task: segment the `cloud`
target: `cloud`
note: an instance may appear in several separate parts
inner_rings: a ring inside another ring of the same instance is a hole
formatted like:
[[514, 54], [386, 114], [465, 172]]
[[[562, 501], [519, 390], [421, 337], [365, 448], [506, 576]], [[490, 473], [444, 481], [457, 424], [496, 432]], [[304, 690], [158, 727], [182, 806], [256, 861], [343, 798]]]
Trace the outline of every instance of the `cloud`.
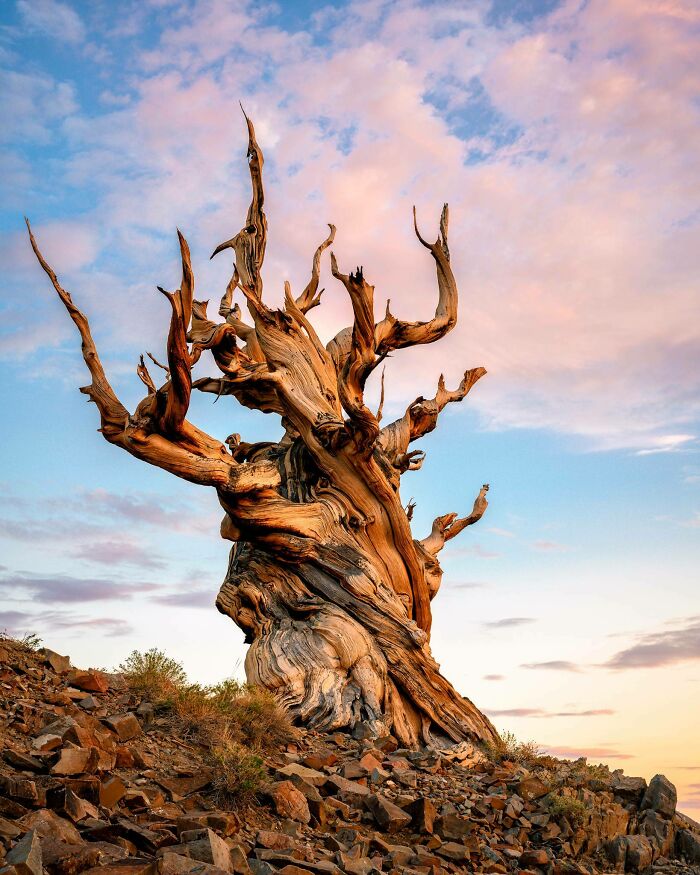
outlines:
[[565, 552], [569, 549], [566, 545], [550, 540], [537, 540], [532, 544], [532, 548], [540, 552]]
[[636, 643], [616, 653], [605, 663], [604, 667], [621, 670], [653, 668], [681, 663], [700, 659], [700, 615], [689, 618], [678, 628], [640, 635]]
[[46, 577], [24, 574], [6, 574], [0, 578], [0, 583], [7, 599], [9, 591], [14, 591], [24, 598], [29, 598], [49, 604], [81, 603], [116, 599], [120, 600], [129, 599], [136, 594], [153, 592], [161, 588], [159, 584], [144, 582], [131, 582], [100, 578], [79, 578], [66, 575], [58, 575]]
[[100, 541], [82, 545], [72, 553], [73, 557], [84, 559], [97, 564], [113, 566], [118, 565], [129, 565], [149, 569], [160, 569], [165, 567], [165, 562], [154, 554], [152, 550], [137, 544], [125, 537], [117, 539]]
[[[459, 325], [439, 347], [404, 352], [389, 364], [388, 378], [396, 393], [414, 393], [417, 371], [429, 386], [447, 361], [448, 383], [464, 367], [463, 350], [490, 372], [469, 401], [488, 428], [526, 427], [578, 434], [592, 447], [655, 451], [685, 446], [700, 415], [700, 324], [694, 319], [700, 226], [694, 195], [700, 142], [695, 84], [695, 38], [679, 4], [564, 4], [528, 20], [490, 15], [488, 4], [439, 9], [410, 0], [396, 6], [355, 2], [319, 16], [305, 30], [283, 29], [273, 7], [208, 1], [172, 5], [164, 31], [155, 17], [147, 52], [134, 43], [128, 78], [110, 77], [110, 87], [131, 101], [78, 112], [71, 87], [22, 71], [9, 84], [8, 139], [61, 137], [46, 186], [55, 200], [77, 188], [92, 200], [103, 258], [86, 269], [80, 297], [126, 362], [156, 333], [161, 304], [145, 294], [145, 272], [172, 266], [172, 246], [164, 241], [174, 217], [190, 230], [197, 279], [214, 290], [226, 282], [224, 265], [205, 263], [213, 244], [233, 233], [231, 214], [246, 215], [247, 182], [242, 161], [243, 129], [233, 108], [242, 96], [266, 151], [270, 232], [266, 288], [279, 290], [286, 276], [298, 288], [327, 219], [338, 223], [337, 254], [346, 265], [362, 258], [377, 289], [377, 309], [400, 288], [401, 318], [427, 317], [435, 290], [432, 268], [410, 233], [410, 205], [416, 200], [426, 234], [444, 196], [451, 195], [451, 252], [463, 296]], [[312, 316], [324, 337], [348, 323], [347, 300], [330, 298]], [[121, 307], [106, 314], [102, 289], [109, 288]], [[25, 334], [34, 314], [25, 306], [16, 332]], [[43, 2], [45, 17], [67, 6]], [[134, 23], [108, 20], [123, 35]], [[15, 298], [21, 307], [24, 287], [17, 282]]]
[[593, 759], [632, 759], [635, 755], [622, 752], [608, 746], [590, 747], [581, 747], [581, 748], [562, 746], [556, 747], [547, 747], [546, 752], [552, 756], [567, 759], [577, 759], [583, 757]]
[[581, 667], [572, 662], [563, 660], [552, 660], [549, 661], [521, 664], [521, 668], [537, 670], [541, 669], [545, 670], [562, 671], [572, 672], [576, 673], [581, 671]]
[[215, 594], [210, 590], [195, 590], [190, 591], [173, 593], [152, 597], [150, 600], [161, 605], [172, 607], [211, 608], [215, 600]]
[[695, 435], [691, 434], [676, 434], [674, 435], [664, 435], [654, 439], [651, 446], [637, 451], [636, 455], [640, 456], [664, 453], [678, 452], [684, 445], [695, 439]]
[[512, 708], [510, 709], [485, 710], [486, 714], [491, 717], [525, 717], [544, 718], [575, 717], [586, 717], [609, 716], [616, 712], [611, 709], [595, 709], [560, 711], [548, 711], [538, 708]]
[[506, 676], [499, 674], [488, 674], [483, 676], [484, 680], [494, 681], [498, 681], [503, 680]]
[[536, 622], [536, 618], [522, 617], [507, 617], [499, 620], [482, 623], [485, 628], [497, 629], [518, 627], [524, 625]]
[[73, 631], [77, 634], [81, 634], [87, 630], [94, 630], [109, 637], [116, 637], [129, 634], [133, 631], [133, 627], [126, 620], [112, 617], [90, 617], [59, 611], [47, 611], [35, 613], [12, 611], [0, 611], [0, 627], [4, 628], [9, 634], [20, 635], [39, 632], [43, 635], [50, 634], [55, 631]]
[[85, 37], [85, 28], [79, 15], [73, 8], [56, 0], [17, 0], [16, 7], [25, 28], [29, 33], [38, 33], [50, 37], [52, 41], [72, 43], [80, 43]]

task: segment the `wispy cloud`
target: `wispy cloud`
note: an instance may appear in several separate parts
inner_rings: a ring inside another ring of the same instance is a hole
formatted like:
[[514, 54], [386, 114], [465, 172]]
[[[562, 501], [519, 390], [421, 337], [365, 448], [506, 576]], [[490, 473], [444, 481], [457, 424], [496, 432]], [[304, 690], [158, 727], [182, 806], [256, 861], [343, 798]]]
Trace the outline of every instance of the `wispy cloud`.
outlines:
[[486, 622], [482, 624], [485, 628], [492, 629], [513, 628], [537, 622], [535, 618], [525, 617], [507, 617], [498, 620]]
[[540, 552], [567, 552], [569, 548], [565, 545], [551, 540], [538, 540], [532, 543], [533, 549]]
[[190, 591], [178, 592], [155, 596], [150, 599], [153, 602], [164, 606], [173, 607], [210, 608], [215, 604], [216, 593], [211, 590], [194, 589]]
[[500, 681], [505, 679], [505, 676], [500, 674], [488, 674], [483, 676], [483, 680], [494, 681]]
[[112, 579], [86, 577], [75, 577], [67, 575], [44, 576], [25, 574], [3, 574], [0, 579], [6, 599], [12, 594], [16, 597], [49, 604], [79, 604], [98, 601], [130, 599], [133, 595], [153, 592], [162, 588], [160, 584], [142, 581], [123, 581]]
[[39, 632], [43, 635], [50, 634], [55, 631], [72, 632], [79, 634], [90, 630], [94, 630], [109, 637], [116, 637], [130, 634], [134, 630], [129, 622], [120, 618], [108, 617], [88, 617], [84, 615], [58, 611], [29, 612], [10, 610], [11, 611], [0, 611], [0, 627], [11, 634], [20, 635]]
[[27, 31], [31, 33], [42, 33], [54, 40], [61, 42], [76, 43], [82, 42], [85, 36], [85, 28], [80, 17], [73, 7], [55, 0], [17, 0], [16, 8]]
[[83, 544], [73, 551], [72, 556], [102, 565], [115, 566], [125, 565], [148, 569], [160, 569], [165, 567], [165, 562], [149, 548], [141, 545], [126, 537], [110, 539]]
[[622, 752], [611, 746], [585, 747], [576, 748], [578, 747], [556, 746], [558, 747], [547, 747], [545, 751], [552, 756], [567, 759], [577, 759], [584, 756], [588, 759], [632, 759], [636, 755]]
[[485, 713], [491, 717], [523, 717], [546, 718], [575, 717], [587, 717], [608, 716], [612, 715], [616, 712], [611, 709], [594, 709], [559, 711], [549, 711], [539, 708], [512, 708], [508, 709], [486, 709]]
[[653, 668], [677, 664], [682, 662], [700, 660], [700, 615], [691, 617], [679, 624], [677, 628], [640, 635], [637, 642], [613, 655], [604, 665], [608, 668], [620, 670]]
[[521, 668], [536, 670], [542, 670], [563, 671], [575, 673], [581, 672], [581, 667], [575, 663], [564, 660], [551, 660], [547, 661], [521, 664]]

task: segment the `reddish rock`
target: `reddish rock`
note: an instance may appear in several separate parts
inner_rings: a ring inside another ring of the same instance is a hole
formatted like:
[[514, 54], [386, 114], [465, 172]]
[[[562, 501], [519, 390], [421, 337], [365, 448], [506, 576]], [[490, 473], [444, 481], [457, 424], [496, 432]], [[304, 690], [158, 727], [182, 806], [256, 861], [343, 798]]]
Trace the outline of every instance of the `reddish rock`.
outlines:
[[523, 852], [519, 859], [520, 867], [526, 869], [535, 867], [542, 868], [549, 865], [550, 859], [545, 849], [528, 849]]
[[406, 813], [410, 815], [412, 828], [421, 833], [433, 834], [434, 826], [437, 815], [437, 810], [435, 805], [429, 798], [421, 797], [410, 804], [405, 809]]
[[208, 828], [185, 831], [180, 835], [181, 844], [186, 847], [186, 855], [193, 859], [207, 863], [227, 872], [231, 869], [229, 848], [225, 841]]
[[256, 844], [260, 847], [277, 850], [283, 850], [293, 848], [296, 844], [293, 838], [283, 833], [271, 830], [259, 830], [256, 836]]
[[140, 735], [142, 731], [141, 726], [135, 714], [129, 711], [128, 713], [111, 716], [104, 719], [104, 723], [118, 736], [121, 741], [127, 741]]
[[48, 753], [62, 746], [63, 740], [60, 735], [52, 734], [43, 734], [32, 740], [32, 749], [39, 753]]
[[282, 817], [287, 817], [295, 821], [308, 824], [311, 816], [307, 799], [294, 785], [290, 780], [277, 782], [270, 787], [270, 793], [276, 813]]
[[106, 808], [112, 809], [126, 794], [127, 788], [119, 776], [112, 776], [101, 783], [99, 792], [100, 804]]
[[73, 669], [69, 674], [66, 681], [71, 685], [88, 692], [106, 693], [109, 689], [109, 680], [105, 674], [97, 670], [87, 670]]
[[523, 800], [528, 801], [539, 798], [550, 792], [551, 788], [537, 777], [531, 776], [520, 781], [517, 790], [518, 794]]
[[88, 771], [91, 760], [91, 749], [81, 748], [64, 748], [61, 752], [58, 760], [52, 768], [51, 773], [55, 775], [62, 775], [69, 776], [82, 774]]

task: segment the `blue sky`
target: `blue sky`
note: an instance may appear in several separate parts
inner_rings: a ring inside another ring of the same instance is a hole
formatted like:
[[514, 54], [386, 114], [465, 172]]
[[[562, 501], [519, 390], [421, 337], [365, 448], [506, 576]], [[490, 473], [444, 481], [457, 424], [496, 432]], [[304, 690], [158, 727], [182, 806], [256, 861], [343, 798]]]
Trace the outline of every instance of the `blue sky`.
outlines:
[[[0, 73], [6, 109], [0, 152], [4, 193], [1, 204], [3, 428], [0, 627], [35, 631], [79, 662], [113, 666], [133, 648], [160, 646], [179, 658], [196, 680], [215, 680], [240, 670], [244, 649], [240, 630], [212, 608], [228, 557], [214, 496], [121, 454], [98, 436], [96, 412], [76, 390], [86, 379], [72, 327], [30, 253], [21, 221], [26, 212], [49, 261], [91, 319], [103, 360], [124, 402], [133, 409], [142, 394], [133, 369], [140, 352], [163, 353], [168, 314], [154, 286], [178, 283], [176, 224], [190, 239], [200, 295], [217, 300], [226, 284], [226, 265], [207, 260], [212, 248], [239, 228], [248, 203], [240, 99], [254, 119], [265, 155], [270, 231], [266, 283], [271, 300], [279, 299], [284, 278], [299, 286], [330, 220], [339, 226], [335, 249], [341, 263], [364, 263], [382, 309], [387, 296], [403, 319], [429, 316], [435, 281], [410, 228], [411, 204], [432, 234], [444, 199], [451, 204], [451, 247], [461, 295], [459, 327], [442, 343], [394, 357], [387, 366], [388, 415], [398, 415], [417, 394], [431, 395], [441, 371], [455, 386], [465, 368], [483, 364], [490, 373], [422, 444], [428, 455], [422, 471], [405, 475], [402, 494], [417, 499], [413, 530], [421, 538], [437, 514], [468, 509], [481, 482], [491, 483], [488, 515], [444, 550], [445, 580], [435, 610], [433, 647], [446, 675], [503, 727], [561, 752], [584, 753], [644, 775], [663, 770], [679, 783], [686, 810], [699, 806], [700, 752], [690, 727], [697, 725], [700, 646], [698, 583], [700, 519], [698, 221], [698, 14], [692, 3], [482, 3], [356, 2], [334, 8], [295, 2], [263, 7], [215, 0], [99, 3], [16, 0], [0, 9]], [[275, 439], [280, 429], [273, 419], [205, 396], [194, 399], [190, 418], [220, 439], [237, 430], [246, 440]], [[311, 314], [326, 339], [350, 321], [347, 304], [326, 275], [324, 305]]]

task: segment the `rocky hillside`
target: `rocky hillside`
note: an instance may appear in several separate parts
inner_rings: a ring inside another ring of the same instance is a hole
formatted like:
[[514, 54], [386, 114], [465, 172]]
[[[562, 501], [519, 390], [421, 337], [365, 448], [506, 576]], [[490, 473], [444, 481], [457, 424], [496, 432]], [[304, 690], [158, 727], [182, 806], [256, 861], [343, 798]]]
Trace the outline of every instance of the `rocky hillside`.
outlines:
[[483, 753], [466, 744], [450, 750], [400, 750], [392, 737], [377, 738], [298, 731], [293, 739], [260, 756], [236, 744], [224, 758], [196, 731], [198, 716], [157, 707], [115, 675], [72, 668], [67, 657], [9, 640], [0, 641], [0, 875], [71, 875], [99, 870], [102, 875], [216, 875], [220, 873], [319, 873], [435, 875], [463, 872], [506, 873], [558, 873], [639, 872], [700, 874], [700, 826], [675, 811], [676, 789], [660, 774], [649, 782], [597, 767], [538, 756], [522, 747]]

